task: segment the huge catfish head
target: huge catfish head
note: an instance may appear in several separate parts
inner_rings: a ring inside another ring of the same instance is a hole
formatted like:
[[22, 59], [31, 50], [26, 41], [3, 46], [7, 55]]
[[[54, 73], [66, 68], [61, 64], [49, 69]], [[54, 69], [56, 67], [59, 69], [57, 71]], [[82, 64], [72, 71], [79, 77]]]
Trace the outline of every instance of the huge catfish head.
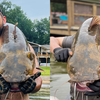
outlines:
[[19, 50], [18, 49], [16, 53], [11, 52], [7, 53], [7, 56], [5, 53], [1, 52], [0, 55], [1, 64], [0, 65], [0, 73], [4, 79], [8, 82], [22, 82], [29, 78], [32, 74], [33, 76], [33, 73], [35, 62], [34, 60], [35, 58], [34, 54], [32, 52], [28, 52], [26, 53]]
[[89, 91], [89, 87], [88, 89], [86, 85], [88, 83], [94, 82], [96, 80], [100, 79], [100, 16], [95, 16], [95, 17], [87, 19], [82, 25], [80, 29], [76, 35], [73, 41], [72, 46], [73, 55], [69, 58], [68, 63], [67, 70], [69, 75], [71, 79], [70, 78], [70, 82], [75, 83], [77, 83], [77, 85], [76, 85], [78, 90], [83, 91]]
[[[11, 87], [10, 90], [17, 90], [15, 89], [19, 90], [18, 88], [21, 83], [22, 85], [22, 82], [25, 82], [28, 78], [33, 77], [36, 75], [33, 76], [33, 71], [35, 67], [35, 55], [29, 50], [29, 46], [26, 42], [25, 38], [23, 34], [19, 28], [11, 24], [6, 24], [8, 25], [4, 26], [2, 36], [1, 34], [2, 40], [2, 44], [0, 54], [0, 86], [1, 84], [4, 88], [4, 85], [2, 81], [1, 77], [7, 82], [9, 83]], [[36, 74], [37, 76], [35, 77], [38, 77], [38, 73]], [[2, 92], [1, 90], [0, 93]], [[40, 73], [39, 74], [40, 76]]]

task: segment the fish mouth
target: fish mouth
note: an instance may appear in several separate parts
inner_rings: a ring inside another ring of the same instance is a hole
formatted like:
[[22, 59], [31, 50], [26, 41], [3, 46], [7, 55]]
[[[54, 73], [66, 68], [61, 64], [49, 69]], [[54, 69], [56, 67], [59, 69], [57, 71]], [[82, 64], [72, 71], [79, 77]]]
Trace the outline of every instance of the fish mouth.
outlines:
[[11, 87], [10, 92], [20, 92], [20, 89], [18, 88], [12, 88]]
[[[77, 91], [83, 92], [86, 91], [94, 91], [92, 90], [85, 84], [89, 83], [93, 83], [93, 81], [85, 81], [83, 82], [78, 82], [76, 83], [76, 87]], [[73, 88], [75, 85], [75, 83], [70, 84], [72, 85]]]
[[19, 85], [21, 83], [10, 83], [10, 92], [20, 92]]
[[12, 92], [16, 92], [14, 93], [18, 92], [22, 92], [21, 91], [19, 87], [21, 84], [22, 84], [32, 76], [30, 75], [28, 75], [23, 78], [24, 79], [19, 78], [19, 79], [14, 77], [14, 78], [11, 79], [7, 77], [5, 77], [2, 75], [1, 75], [5, 82], [6, 80], [7, 84], [8, 82], [10, 86], [9, 87], [9, 91]]

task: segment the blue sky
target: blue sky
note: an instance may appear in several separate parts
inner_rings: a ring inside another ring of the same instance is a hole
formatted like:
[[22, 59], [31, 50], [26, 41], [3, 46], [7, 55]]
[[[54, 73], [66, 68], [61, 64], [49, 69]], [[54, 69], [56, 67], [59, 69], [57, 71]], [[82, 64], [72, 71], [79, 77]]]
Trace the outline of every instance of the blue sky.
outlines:
[[16, 4], [17, 6], [21, 6], [21, 8], [24, 12], [25, 13], [28, 15], [26, 16], [32, 20], [36, 19], [40, 20], [41, 18], [45, 18], [45, 17], [49, 18], [50, 14], [50, 0], [8, 0], [6, 1], [10, 1], [13, 3], [11, 4]]

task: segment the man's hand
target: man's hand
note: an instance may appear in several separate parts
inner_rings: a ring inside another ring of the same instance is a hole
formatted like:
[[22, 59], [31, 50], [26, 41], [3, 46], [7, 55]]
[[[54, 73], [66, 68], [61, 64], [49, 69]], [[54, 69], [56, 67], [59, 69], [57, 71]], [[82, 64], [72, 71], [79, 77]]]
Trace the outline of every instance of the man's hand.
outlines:
[[54, 55], [57, 61], [60, 62], [67, 62], [69, 55], [72, 55], [72, 51], [68, 48], [55, 48], [53, 52], [54, 52]]
[[32, 76], [27, 80], [20, 85], [19, 84], [19, 89], [25, 94], [30, 93], [35, 89], [36, 85], [35, 79], [41, 75], [41, 72], [38, 72]]
[[87, 86], [92, 90], [94, 91], [92, 92], [86, 92], [85, 95], [90, 96], [95, 96], [100, 97], [100, 80], [96, 80], [96, 81], [92, 83], [88, 83]]
[[0, 78], [0, 94], [4, 94], [7, 93], [10, 87], [10, 84], [4, 80], [4, 79], [1, 75]]

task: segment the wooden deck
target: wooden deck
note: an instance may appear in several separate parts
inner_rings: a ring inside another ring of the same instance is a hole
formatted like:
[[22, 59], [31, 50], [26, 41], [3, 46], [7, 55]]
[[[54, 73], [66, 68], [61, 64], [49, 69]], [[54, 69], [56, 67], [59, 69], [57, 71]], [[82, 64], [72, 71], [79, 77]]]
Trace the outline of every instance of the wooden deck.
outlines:
[[53, 35], [53, 34], [56, 35], [72, 35], [76, 34], [76, 33], [79, 28], [80, 27], [74, 26], [72, 26], [69, 32], [68, 30], [68, 26], [66, 25], [64, 26], [50, 26], [50, 34]]
[[51, 56], [50, 55], [48, 52], [37, 52], [37, 56], [38, 58], [41, 57], [47, 58]]
[[38, 60], [40, 58], [45, 58], [46, 60], [46, 67], [47, 65], [47, 58], [50, 58], [50, 53], [46, 52], [37, 52], [37, 56]]

